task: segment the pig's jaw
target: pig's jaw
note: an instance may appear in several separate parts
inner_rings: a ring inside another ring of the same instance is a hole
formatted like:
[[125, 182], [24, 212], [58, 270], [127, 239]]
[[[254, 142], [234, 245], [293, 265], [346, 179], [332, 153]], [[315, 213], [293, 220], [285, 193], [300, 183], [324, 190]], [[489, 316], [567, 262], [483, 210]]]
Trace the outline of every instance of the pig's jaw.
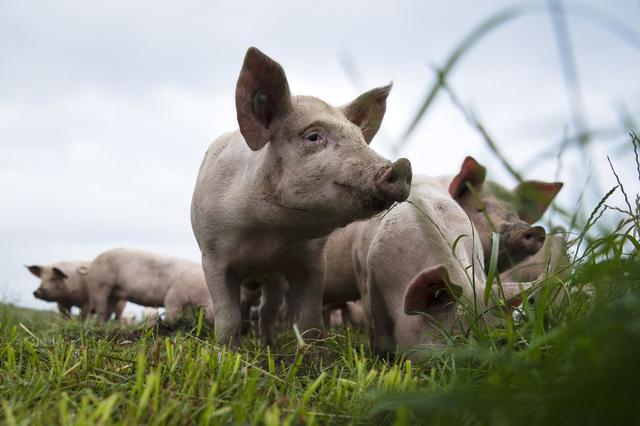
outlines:
[[381, 195], [372, 190], [365, 190], [345, 182], [334, 181], [333, 184], [337, 186], [342, 191], [348, 192], [350, 196], [355, 198], [362, 205], [362, 214], [358, 215], [355, 219], [363, 219], [371, 216], [392, 206], [394, 202], [386, 199]]

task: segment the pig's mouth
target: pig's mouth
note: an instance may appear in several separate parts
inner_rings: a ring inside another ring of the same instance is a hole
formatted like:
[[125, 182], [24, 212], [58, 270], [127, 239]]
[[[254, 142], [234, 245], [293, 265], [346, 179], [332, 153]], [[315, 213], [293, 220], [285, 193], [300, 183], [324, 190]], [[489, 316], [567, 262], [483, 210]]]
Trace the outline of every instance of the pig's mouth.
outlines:
[[347, 183], [335, 181], [333, 183], [340, 188], [352, 194], [356, 199], [361, 201], [362, 205], [367, 212], [378, 212], [389, 208], [393, 203], [393, 201], [386, 199], [383, 195], [376, 192], [377, 191], [363, 190], [363, 189]]

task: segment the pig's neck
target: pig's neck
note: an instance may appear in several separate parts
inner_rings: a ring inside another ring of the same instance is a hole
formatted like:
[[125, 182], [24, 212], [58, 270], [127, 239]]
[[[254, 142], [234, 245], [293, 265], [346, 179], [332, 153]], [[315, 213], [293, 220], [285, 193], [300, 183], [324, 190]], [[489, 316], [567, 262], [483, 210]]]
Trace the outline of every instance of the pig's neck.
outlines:
[[67, 281], [68, 295], [67, 300], [75, 306], [82, 306], [88, 299], [86, 287], [87, 286], [86, 281], [83, 277], [73, 276]]

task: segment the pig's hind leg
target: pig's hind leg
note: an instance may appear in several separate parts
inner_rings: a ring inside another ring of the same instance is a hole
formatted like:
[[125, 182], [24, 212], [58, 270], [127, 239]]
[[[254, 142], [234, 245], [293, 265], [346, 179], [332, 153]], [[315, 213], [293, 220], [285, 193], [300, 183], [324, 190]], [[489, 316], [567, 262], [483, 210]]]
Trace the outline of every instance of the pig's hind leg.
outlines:
[[299, 267], [289, 271], [286, 276], [289, 287], [290, 300], [294, 321], [298, 326], [304, 337], [313, 338], [321, 338], [324, 333], [324, 327], [322, 311], [323, 281], [324, 273], [323, 269]]
[[274, 337], [276, 324], [280, 310], [284, 301], [287, 288], [286, 282], [279, 279], [274, 279], [273, 282], [267, 282], [262, 285], [261, 292], [261, 297], [259, 309], [259, 325], [260, 339], [263, 344], [275, 347], [275, 339]]

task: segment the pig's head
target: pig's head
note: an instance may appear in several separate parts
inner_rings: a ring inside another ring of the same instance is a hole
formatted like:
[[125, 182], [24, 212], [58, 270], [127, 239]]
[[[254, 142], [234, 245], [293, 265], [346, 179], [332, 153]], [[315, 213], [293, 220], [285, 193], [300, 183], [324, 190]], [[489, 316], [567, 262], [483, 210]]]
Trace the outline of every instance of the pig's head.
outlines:
[[[41, 279], [41, 283], [37, 290], [32, 293], [36, 298], [51, 302], [62, 300], [68, 296], [69, 292], [67, 281], [70, 277], [62, 269], [56, 266], [44, 266], [32, 265], [26, 267], [32, 274]], [[87, 273], [87, 267], [81, 267], [75, 272], [82, 275]]]
[[[487, 306], [482, 302], [485, 282], [476, 282], [473, 286], [465, 280], [459, 285], [453, 282], [450, 276], [454, 276], [455, 272], [450, 275], [446, 267], [442, 265], [438, 265], [417, 274], [406, 288], [404, 299], [404, 313], [409, 320], [404, 322], [403, 326], [408, 329], [403, 332], [406, 341], [405, 346], [413, 346], [419, 344], [439, 344], [439, 336], [433, 326], [434, 322], [450, 331], [453, 326], [459, 325], [455, 322], [466, 318], [456, 318], [458, 302], [466, 304], [475, 310], [469, 311], [474, 314], [485, 312], [486, 308], [490, 318], [496, 307], [495, 302], [504, 296], [504, 305], [499, 304], [500, 308], [511, 312], [521, 301], [521, 293], [523, 289], [518, 283], [505, 283], [501, 292], [496, 285], [492, 287], [492, 298]], [[458, 279], [465, 279], [465, 274], [458, 274]]]
[[368, 217], [394, 203], [406, 200], [409, 194], [412, 175], [410, 162], [404, 158], [392, 163], [375, 153], [368, 145], [380, 127], [386, 108], [386, 100], [392, 85], [370, 90], [343, 107], [336, 108], [315, 97], [291, 96], [285, 73], [280, 65], [255, 48], [250, 48], [246, 54], [236, 89], [236, 108], [240, 131], [249, 147], [254, 151], [267, 150], [264, 157], [268, 162], [265, 173], [265, 197], [275, 204], [295, 211], [308, 212], [334, 225], [343, 225], [358, 219]]
[[486, 169], [470, 156], [464, 160], [460, 171], [450, 183], [449, 192], [469, 216], [477, 230], [482, 244], [485, 256], [485, 262], [487, 266], [491, 253], [491, 232], [498, 232], [500, 236], [500, 249], [498, 259], [498, 268], [501, 272], [539, 251], [545, 240], [545, 231], [543, 227], [531, 225], [540, 219], [555, 196], [562, 187], [562, 183], [556, 182], [550, 183], [538, 181], [524, 181], [510, 191], [495, 182], [485, 181]]

